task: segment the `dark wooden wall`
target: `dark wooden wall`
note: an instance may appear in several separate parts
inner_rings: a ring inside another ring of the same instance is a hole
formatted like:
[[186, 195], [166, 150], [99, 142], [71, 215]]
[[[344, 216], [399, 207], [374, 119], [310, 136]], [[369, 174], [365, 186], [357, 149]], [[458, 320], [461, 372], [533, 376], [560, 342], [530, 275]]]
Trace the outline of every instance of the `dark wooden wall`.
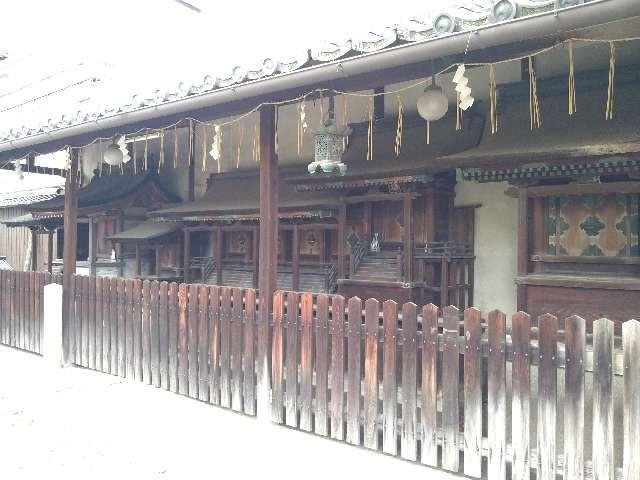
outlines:
[[[9, 228], [0, 223], [0, 256], [6, 256], [8, 261], [15, 270], [23, 270], [30, 240], [30, 232], [28, 228], [15, 227]], [[39, 271], [45, 271], [47, 258], [47, 235], [38, 235], [38, 256], [37, 263]], [[28, 213], [24, 207], [19, 206], [15, 207], [0, 208], [0, 221], [20, 216]], [[56, 247], [55, 234], [54, 235], [54, 251]]]

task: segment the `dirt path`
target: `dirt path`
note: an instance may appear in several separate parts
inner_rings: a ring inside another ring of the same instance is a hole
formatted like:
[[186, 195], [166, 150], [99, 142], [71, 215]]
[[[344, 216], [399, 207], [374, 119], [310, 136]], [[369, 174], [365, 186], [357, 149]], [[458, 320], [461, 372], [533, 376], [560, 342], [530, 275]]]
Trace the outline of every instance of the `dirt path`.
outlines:
[[145, 385], [78, 368], [50, 370], [40, 357], [0, 345], [0, 477], [14, 480], [45, 478], [86, 479], [162, 479], [211, 478], [222, 473], [243, 479], [250, 476], [266, 478], [343, 478], [348, 471], [359, 477], [444, 480], [458, 478], [390, 457], [281, 427], [263, 426], [253, 419]]

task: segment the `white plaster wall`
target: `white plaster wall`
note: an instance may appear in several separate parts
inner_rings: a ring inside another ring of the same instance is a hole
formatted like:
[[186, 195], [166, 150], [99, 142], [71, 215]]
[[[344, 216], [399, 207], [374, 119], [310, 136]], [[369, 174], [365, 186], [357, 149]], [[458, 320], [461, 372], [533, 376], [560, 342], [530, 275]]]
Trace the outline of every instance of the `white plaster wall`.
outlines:
[[517, 221], [517, 199], [506, 196], [504, 192], [508, 187], [508, 183], [483, 183], [459, 181], [456, 187], [455, 205], [482, 204], [476, 209], [475, 224], [475, 243], [474, 248], [476, 257], [475, 270], [474, 304], [485, 314], [494, 309], [500, 309], [509, 315], [515, 312], [517, 307], [514, 279], [516, 272]]

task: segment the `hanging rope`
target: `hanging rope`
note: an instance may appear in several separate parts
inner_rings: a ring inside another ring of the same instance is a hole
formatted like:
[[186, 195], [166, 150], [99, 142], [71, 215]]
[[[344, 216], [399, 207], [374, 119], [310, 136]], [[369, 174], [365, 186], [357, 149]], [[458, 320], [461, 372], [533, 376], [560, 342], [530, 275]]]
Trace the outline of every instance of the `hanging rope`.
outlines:
[[460, 95], [461, 94], [457, 93], [456, 100], [456, 131], [458, 131], [462, 130], [462, 110], [460, 107]]
[[132, 149], [132, 159], [133, 165], [134, 175], [138, 175], [137, 164], [137, 143], [134, 138]]
[[373, 98], [371, 98], [368, 113], [368, 124], [367, 147], [367, 154], [366, 159], [369, 161], [373, 159], [373, 125], [374, 109], [374, 105]]
[[102, 176], [103, 166], [103, 160], [102, 143], [101, 139], [98, 143], [98, 170], [99, 176]]
[[238, 127], [238, 133], [237, 152], [236, 169], [239, 169], [240, 165], [241, 151], [243, 141], [244, 133], [244, 127], [243, 123], [239, 123], [237, 129]]
[[569, 63], [568, 86], [568, 112], [570, 116], [574, 115], [576, 112], [576, 101], [575, 78], [574, 53], [573, 42], [570, 40], [568, 49], [569, 53]]
[[215, 131], [216, 144], [217, 154], [217, 173], [221, 173], [222, 163], [222, 158], [223, 144], [222, 146], [223, 137], [222, 126], [216, 124]]
[[174, 150], [173, 165], [174, 169], [177, 169], [178, 165], [178, 137], [177, 126], [174, 126], [173, 130], [174, 142]]
[[404, 109], [403, 104], [399, 95], [398, 95], [397, 99], [398, 107], [397, 128], [396, 132], [395, 145], [395, 152], [397, 158], [400, 154], [402, 146], [403, 128], [403, 115]]
[[542, 123], [538, 95], [537, 90], [537, 81], [533, 59], [530, 55], [528, 58], [529, 75], [530, 93], [530, 130], [539, 129]]
[[260, 155], [259, 134], [259, 115], [255, 115], [254, 127], [253, 148], [253, 158], [255, 163], [259, 163], [260, 159]]
[[189, 138], [189, 147], [188, 164], [189, 168], [191, 165], [194, 152], [194, 126], [193, 121], [191, 118], [189, 121], [189, 132], [188, 130]]
[[498, 129], [497, 108], [497, 88], [495, 74], [495, 67], [492, 63], [489, 67], [489, 86], [490, 108], [491, 134], [496, 134]]
[[425, 141], [426, 145], [430, 145], [430, 136], [431, 138], [430, 129], [430, 121], [427, 120], [426, 122], [425, 129]]
[[203, 125], [202, 132], [202, 138], [203, 136], [202, 145], [202, 158], [201, 162], [202, 168], [202, 172], [206, 172], [207, 168], [207, 160], [208, 156], [207, 151], [207, 141], [208, 143], [207, 134], [207, 127]]
[[[342, 123], [346, 129], [348, 126], [348, 108], [347, 104], [348, 98], [347, 96], [343, 94], [342, 97], [343, 101], [342, 118]], [[343, 138], [343, 152], [345, 152], [346, 151], [348, 147], [349, 137], [348, 135], [344, 135]]]
[[144, 151], [144, 169], [146, 173], [148, 170], [148, 136], [149, 135], [145, 136]]
[[610, 42], [610, 59], [609, 66], [608, 83], [607, 100], [605, 114], [605, 120], [612, 120], [614, 113], [614, 87], [615, 77], [616, 55], [616, 48], [614, 42]]
[[164, 138], [164, 130], [160, 130], [160, 137], [159, 135], [160, 143], [159, 161], [158, 164], [158, 173], [160, 173], [160, 169], [164, 168], [165, 159]]

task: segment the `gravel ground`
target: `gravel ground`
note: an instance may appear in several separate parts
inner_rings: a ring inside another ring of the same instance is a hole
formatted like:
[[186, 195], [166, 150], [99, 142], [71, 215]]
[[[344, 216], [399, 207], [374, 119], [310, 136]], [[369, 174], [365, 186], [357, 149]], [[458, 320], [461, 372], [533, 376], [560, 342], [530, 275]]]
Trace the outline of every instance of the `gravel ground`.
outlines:
[[241, 478], [248, 476], [313, 479], [351, 475], [360, 477], [445, 480], [460, 478], [408, 462], [297, 431], [261, 423], [248, 417], [145, 385], [78, 368], [50, 369], [41, 357], [0, 345], [0, 477], [13, 480], [45, 478], [86, 479], [185, 479], [189, 474], [201, 478], [228, 473]]

